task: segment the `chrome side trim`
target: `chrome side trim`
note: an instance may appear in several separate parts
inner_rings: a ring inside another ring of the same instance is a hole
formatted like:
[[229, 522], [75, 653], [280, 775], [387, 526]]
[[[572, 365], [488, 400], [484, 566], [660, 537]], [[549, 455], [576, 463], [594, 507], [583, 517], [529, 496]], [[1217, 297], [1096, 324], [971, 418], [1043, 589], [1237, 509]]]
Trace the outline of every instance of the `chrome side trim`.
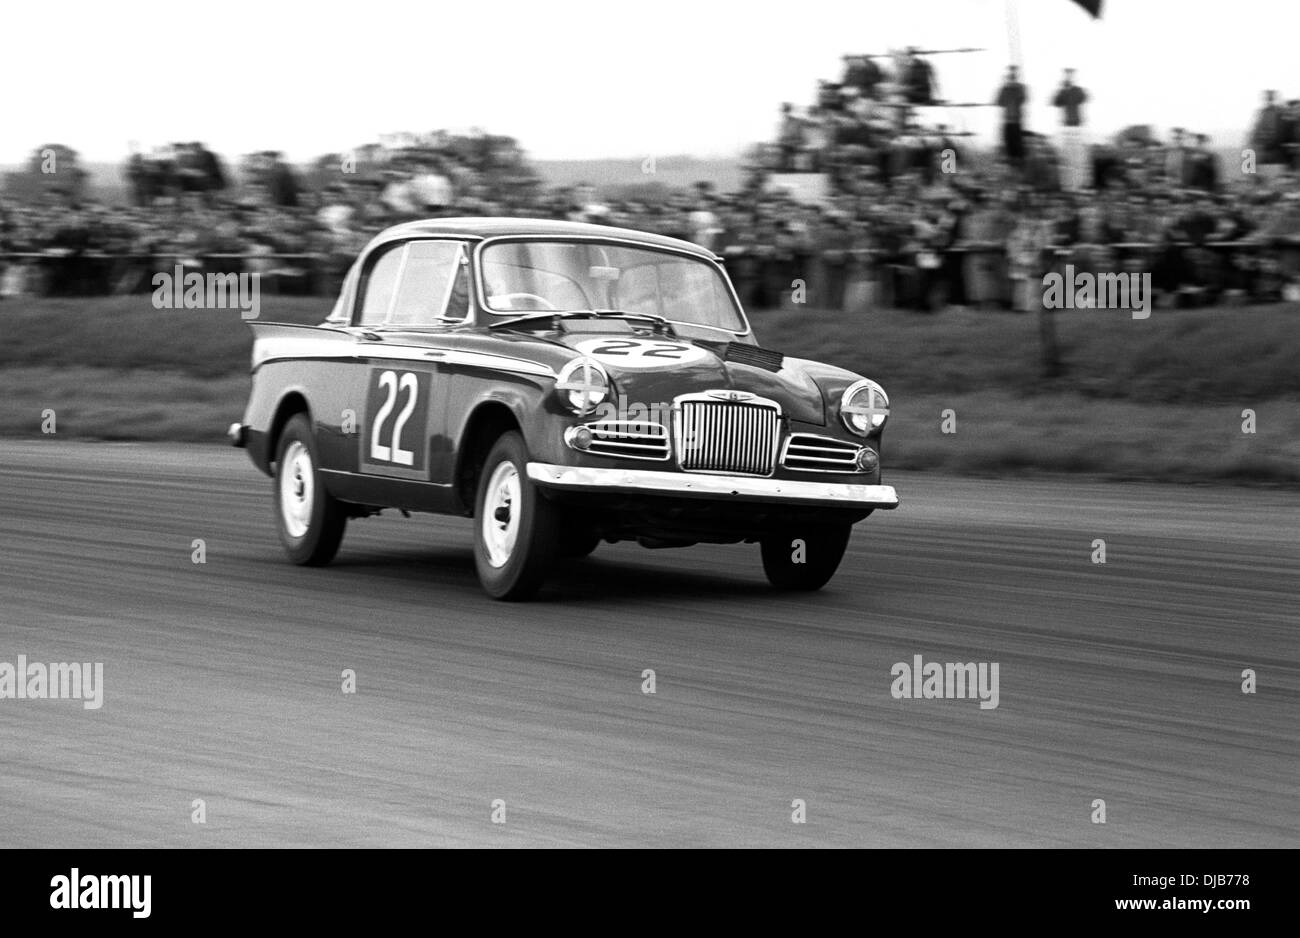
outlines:
[[536, 362], [490, 353], [424, 346], [396, 345], [384, 342], [342, 341], [337, 335], [331, 337], [319, 336], [270, 337], [257, 340], [254, 347], [253, 368], [274, 361], [312, 358], [347, 359], [352, 360], [364, 358], [419, 362], [436, 362], [552, 378], [557, 377], [554, 369]]
[[528, 477], [539, 485], [558, 489], [657, 494], [671, 496], [714, 497], [724, 500], [785, 502], [856, 508], [892, 509], [898, 506], [898, 497], [893, 486], [781, 480], [749, 476], [723, 476], [653, 470], [635, 470], [561, 466], [531, 462], [527, 466]]
[[555, 378], [557, 373], [551, 368], [536, 362], [490, 353], [421, 346], [387, 345], [381, 342], [360, 344], [355, 353], [358, 358], [379, 358], [397, 360], [423, 361], [435, 360], [440, 363], [484, 368], [542, 377]]

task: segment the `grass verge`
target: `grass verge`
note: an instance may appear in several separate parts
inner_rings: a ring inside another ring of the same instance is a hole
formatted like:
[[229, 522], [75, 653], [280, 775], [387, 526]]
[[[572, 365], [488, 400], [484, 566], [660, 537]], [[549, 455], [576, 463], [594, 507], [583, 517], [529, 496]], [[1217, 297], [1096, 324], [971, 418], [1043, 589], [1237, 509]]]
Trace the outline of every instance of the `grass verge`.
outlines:
[[[837, 363], [882, 381], [895, 402], [886, 442], [886, 466], [1001, 475], [1031, 472], [1072, 472], [1094, 476], [1192, 481], [1300, 483], [1300, 307], [1280, 306], [1160, 312], [1141, 322], [1121, 313], [1077, 311], [1058, 315], [1056, 326], [1066, 374], [1050, 382], [1038, 377], [1038, 322], [1034, 316], [999, 313], [953, 312], [930, 315], [897, 312], [839, 313], [811, 310], [760, 312], [751, 317], [761, 344], [791, 355]], [[248, 389], [249, 331], [236, 312], [155, 311], [146, 296], [3, 302], [0, 312], [0, 436], [40, 437], [44, 411], [54, 410], [58, 437], [116, 440], [221, 441], [226, 425], [240, 417]], [[263, 300], [263, 320], [319, 322], [328, 311], [328, 300], [268, 297]], [[1242, 433], [1243, 409], [1255, 411], [1256, 433]], [[955, 414], [956, 433], [943, 433], [943, 412]]]

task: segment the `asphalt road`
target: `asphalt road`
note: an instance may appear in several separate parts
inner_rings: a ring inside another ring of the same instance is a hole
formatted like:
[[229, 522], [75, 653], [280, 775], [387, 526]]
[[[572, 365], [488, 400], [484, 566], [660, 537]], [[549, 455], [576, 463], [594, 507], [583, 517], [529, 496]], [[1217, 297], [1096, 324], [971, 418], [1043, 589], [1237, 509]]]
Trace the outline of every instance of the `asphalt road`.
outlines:
[[[103, 707], [89, 711], [73, 700], [0, 700], [0, 846], [486, 845], [1157, 846], [1295, 846], [1300, 843], [1300, 492], [1046, 480], [981, 480], [894, 473], [904, 507], [859, 525], [840, 575], [820, 594], [787, 598], [768, 591], [754, 546], [658, 551], [608, 544], [561, 575], [536, 603], [506, 606], [486, 599], [474, 579], [468, 521], [421, 516], [354, 521], [335, 566], [312, 571], [285, 562], [272, 527], [269, 483], [236, 451], [213, 447], [74, 444], [0, 441], [0, 661], [103, 662]], [[998, 662], [999, 702], [893, 699], [891, 666], [918, 656], [937, 662]], [[1257, 669], [1258, 693], [1242, 694], [1242, 669]], [[1106, 539], [1107, 564], [1091, 563], [1094, 538]], [[356, 671], [357, 693], [342, 693], [342, 670]], [[206, 541], [206, 564], [192, 563], [193, 539]], [[656, 671], [656, 694], [642, 694], [643, 670]], [[794, 799], [806, 802], [806, 824], [791, 823]], [[505, 800], [505, 824], [491, 823], [493, 800]], [[206, 824], [192, 823], [193, 800], [205, 801]], [[1094, 799], [1105, 800], [1106, 824], [1093, 823]]]

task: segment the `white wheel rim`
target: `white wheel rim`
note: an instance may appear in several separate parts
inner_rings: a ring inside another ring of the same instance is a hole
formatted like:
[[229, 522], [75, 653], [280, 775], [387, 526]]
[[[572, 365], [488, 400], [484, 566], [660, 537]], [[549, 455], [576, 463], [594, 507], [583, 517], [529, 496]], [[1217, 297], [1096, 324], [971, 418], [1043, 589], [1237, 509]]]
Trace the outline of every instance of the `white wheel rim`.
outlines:
[[287, 532], [291, 537], [298, 538], [304, 537], [309, 528], [314, 501], [314, 472], [310, 453], [301, 441], [293, 441], [285, 451], [279, 477], [279, 501], [282, 519]]
[[518, 472], [512, 462], [504, 461], [494, 469], [486, 488], [480, 528], [489, 564], [496, 569], [508, 562], [513, 552], [519, 532], [522, 491]]

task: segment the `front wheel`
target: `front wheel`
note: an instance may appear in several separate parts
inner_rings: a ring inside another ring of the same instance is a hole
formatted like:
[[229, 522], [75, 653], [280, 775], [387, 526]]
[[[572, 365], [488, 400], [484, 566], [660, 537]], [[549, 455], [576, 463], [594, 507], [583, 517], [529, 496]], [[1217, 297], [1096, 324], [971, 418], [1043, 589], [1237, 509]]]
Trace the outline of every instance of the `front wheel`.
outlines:
[[833, 577], [844, 555], [851, 531], [851, 525], [838, 525], [801, 531], [796, 529], [762, 538], [760, 544], [764, 570], [771, 585], [778, 590], [813, 591], [820, 589]]
[[539, 589], [561, 550], [561, 525], [559, 509], [542, 495], [539, 489], [527, 476], [527, 449], [520, 434], [512, 431], [502, 435], [490, 450], [479, 479], [475, 516], [475, 557], [477, 572], [483, 589], [494, 599], [513, 601], [528, 599]]
[[295, 564], [313, 566], [327, 565], [338, 551], [346, 527], [347, 517], [343, 506], [326, 491], [321, 479], [319, 464], [311, 423], [305, 414], [297, 414], [288, 421], [278, 441], [274, 488], [277, 528], [286, 553]]

